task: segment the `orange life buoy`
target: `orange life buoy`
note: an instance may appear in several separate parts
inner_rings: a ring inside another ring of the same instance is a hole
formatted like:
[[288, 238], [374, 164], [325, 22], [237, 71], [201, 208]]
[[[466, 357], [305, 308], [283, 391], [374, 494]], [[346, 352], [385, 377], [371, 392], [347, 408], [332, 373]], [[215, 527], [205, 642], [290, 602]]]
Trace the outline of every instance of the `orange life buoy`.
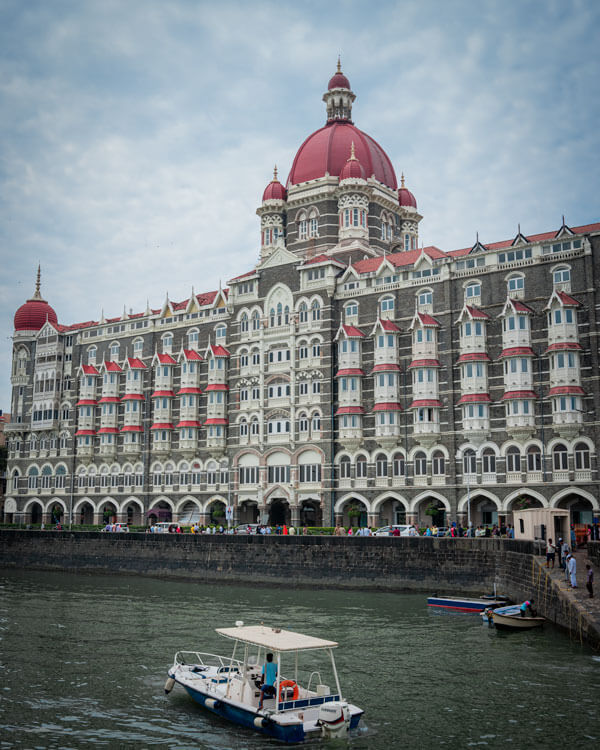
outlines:
[[280, 703], [283, 700], [282, 695], [284, 688], [293, 688], [292, 700], [297, 700], [299, 695], [299, 691], [298, 686], [296, 682], [292, 680], [283, 680], [280, 682], [279, 695], [279, 699]]

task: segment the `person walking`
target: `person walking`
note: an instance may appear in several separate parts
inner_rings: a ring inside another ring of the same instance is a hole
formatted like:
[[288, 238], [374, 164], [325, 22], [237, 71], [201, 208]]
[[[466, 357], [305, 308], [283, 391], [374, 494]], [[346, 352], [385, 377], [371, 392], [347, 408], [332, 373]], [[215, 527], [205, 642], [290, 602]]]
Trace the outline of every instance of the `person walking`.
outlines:
[[551, 562], [551, 568], [554, 569], [555, 561], [555, 544], [554, 546], [553, 541], [550, 537], [547, 542], [546, 551], [546, 568], [549, 568]]
[[570, 552], [569, 543], [565, 541], [562, 544], [561, 553], [562, 551], [562, 559], [561, 566], [566, 572], [567, 568], [567, 558]]
[[571, 554], [568, 560], [568, 571], [570, 580], [570, 584], [572, 588], [577, 588], [576, 571], [576, 561], [575, 557]]
[[593, 569], [590, 564], [586, 564], [586, 587], [589, 593], [589, 598], [593, 598], [593, 583], [594, 573]]

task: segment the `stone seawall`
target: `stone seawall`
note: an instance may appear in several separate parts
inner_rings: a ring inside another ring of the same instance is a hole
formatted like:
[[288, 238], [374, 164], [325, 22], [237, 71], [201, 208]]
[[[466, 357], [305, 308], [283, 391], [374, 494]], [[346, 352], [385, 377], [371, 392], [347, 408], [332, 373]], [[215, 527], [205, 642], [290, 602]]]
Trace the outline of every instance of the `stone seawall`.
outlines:
[[516, 601], [533, 596], [541, 614], [594, 647], [600, 647], [600, 625], [548, 575], [538, 543], [503, 539], [393, 538], [350, 538], [306, 536], [205, 536], [133, 533], [127, 534], [108, 534], [96, 532], [52, 532], [0, 530], [0, 567], [57, 570], [85, 573], [140, 575], [212, 583], [245, 583], [265, 585], [360, 589], [479, 595], [496, 589]]

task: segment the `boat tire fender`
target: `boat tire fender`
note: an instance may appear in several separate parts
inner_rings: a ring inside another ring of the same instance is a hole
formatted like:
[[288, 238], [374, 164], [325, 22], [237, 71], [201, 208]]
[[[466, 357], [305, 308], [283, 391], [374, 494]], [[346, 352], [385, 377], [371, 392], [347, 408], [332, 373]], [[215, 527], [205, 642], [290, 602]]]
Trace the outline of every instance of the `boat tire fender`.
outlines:
[[171, 692], [175, 684], [175, 680], [173, 677], [169, 676], [166, 681], [165, 683], [164, 690], [167, 695]]
[[219, 707], [220, 703], [217, 699], [211, 698], [206, 698], [205, 701], [205, 706], [210, 709], [215, 709]]

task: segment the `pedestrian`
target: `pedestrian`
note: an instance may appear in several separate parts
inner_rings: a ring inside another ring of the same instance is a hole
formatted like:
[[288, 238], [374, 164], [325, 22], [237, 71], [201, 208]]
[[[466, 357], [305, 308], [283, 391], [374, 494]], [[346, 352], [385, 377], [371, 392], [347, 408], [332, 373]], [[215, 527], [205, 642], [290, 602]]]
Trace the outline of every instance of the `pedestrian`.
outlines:
[[563, 542], [562, 538], [559, 538], [557, 543], [555, 547], [557, 555], [558, 555], [558, 563], [560, 568], [563, 568], [562, 555], [562, 542]]
[[594, 573], [593, 569], [590, 564], [586, 564], [586, 587], [589, 593], [589, 598], [593, 598], [593, 583]]
[[567, 558], [570, 552], [569, 545], [566, 541], [563, 541], [561, 549], [562, 557], [561, 567], [565, 570], [567, 569]]
[[554, 569], [555, 561], [555, 544], [554, 546], [553, 541], [550, 537], [547, 542], [546, 551], [546, 568], [549, 568], [551, 562], [552, 569]]
[[575, 530], [573, 525], [571, 525], [570, 532], [571, 551], [574, 552], [576, 551], [576, 535]]
[[571, 588], [577, 588], [576, 571], [576, 560], [572, 553], [569, 557], [568, 565], [568, 569], [570, 581]]

